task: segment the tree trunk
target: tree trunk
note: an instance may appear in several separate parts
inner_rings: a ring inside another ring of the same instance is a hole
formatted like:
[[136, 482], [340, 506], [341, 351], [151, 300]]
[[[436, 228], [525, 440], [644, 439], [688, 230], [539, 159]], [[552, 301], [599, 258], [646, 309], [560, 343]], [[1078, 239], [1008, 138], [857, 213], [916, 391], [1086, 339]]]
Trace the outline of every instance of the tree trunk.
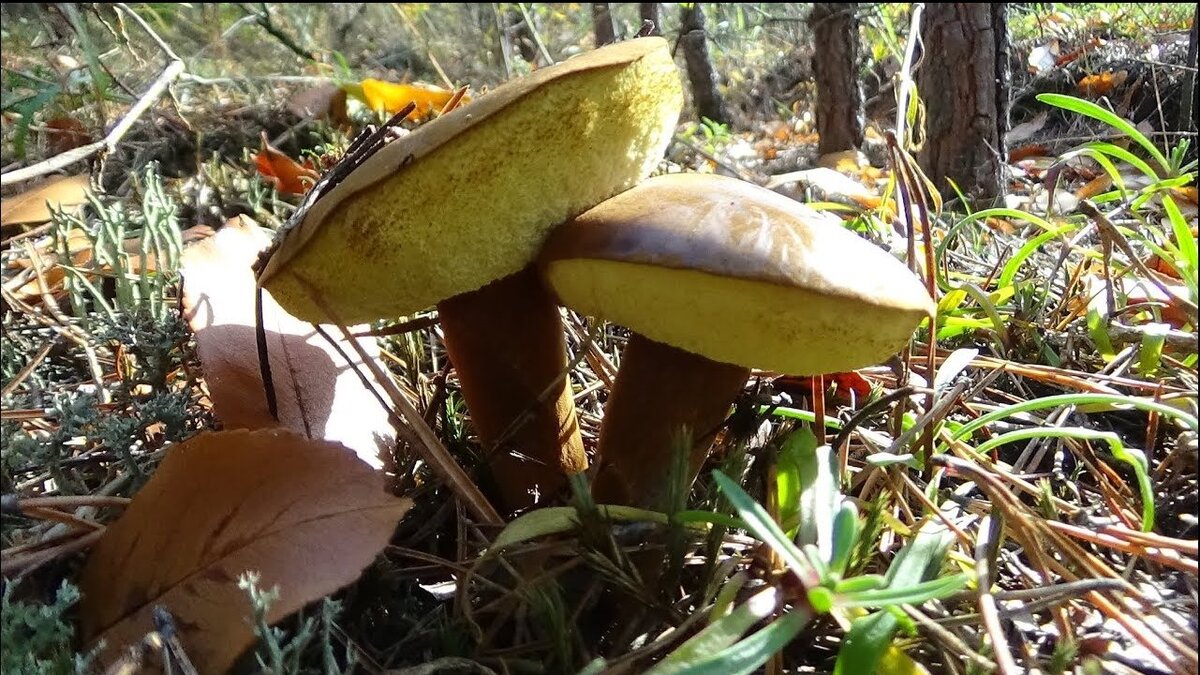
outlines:
[[616, 36], [615, 27], [612, 16], [609, 3], [591, 3], [592, 15], [594, 28], [596, 48], [616, 42]]
[[816, 121], [819, 138], [819, 154], [824, 155], [830, 153], [856, 149], [863, 143], [864, 123], [863, 98], [858, 76], [859, 29], [856, 15], [857, 3], [815, 3], [807, 21], [814, 34], [814, 50], [812, 65], [817, 87]]
[[643, 36], [662, 36], [661, 3], [639, 3], [639, 14], [643, 24], [642, 30], [639, 34]]
[[1003, 138], [1008, 126], [1009, 70], [1009, 42], [1005, 4], [931, 3], [926, 8], [923, 28], [924, 58], [916, 79], [919, 91], [925, 102], [926, 126], [924, 146], [917, 157], [921, 167], [939, 189], [945, 189], [951, 179], [967, 196], [983, 200], [993, 199], [1002, 193], [1002, 170], [1007, 156]]
[[683, 50], [692, 91], [693, 106], [697, 116], [728, 125], [729, 119], [723, 99], [717, 87], [717, 76], [709, 56], [703, 11], [699, 3], [682, 6], [682, 21], [680, 41]]
[[[1197, 95], [1200, 90], [1196, 86], [1196, 71], [1198, 60], [1198, 31], [1200, 31], [1200, 4], [1198, 4], [1195, 13], [1189, 37], [1189, 45], [1186, 65], [1191, 69], [1183, 71], [1183, 80], [1181, 88], [1181, 94], [1180, 111], [1178, 121], [1178, 131], [1195, 131], [1198, 126], [1194, 115], [1200, 108], [1200, 99]], [[1194, 143], [1190, 150], [1190, 155], [1194, 157], [1197, 153], [1197, 149]]]

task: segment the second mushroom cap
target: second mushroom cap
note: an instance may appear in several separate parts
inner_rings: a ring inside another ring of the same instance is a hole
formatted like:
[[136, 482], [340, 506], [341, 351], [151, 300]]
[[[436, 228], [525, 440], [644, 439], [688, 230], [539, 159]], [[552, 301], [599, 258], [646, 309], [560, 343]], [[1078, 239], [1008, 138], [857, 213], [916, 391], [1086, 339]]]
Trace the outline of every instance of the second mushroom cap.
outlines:
[[877, 362], [901, 349], [923, 317], [932, 314], [933, 304], [921, 281], [893, 256], [843, 228], [839, 220], [769, 190], [735, 179], [700, 174], [678, 174], [655, 177], [601, 204], [554, 231], [539, 259], [545, 276], [564, 306], [626, 326], [652, 339], [723, 362], [793, 374], [817, 374], [850, 370]]

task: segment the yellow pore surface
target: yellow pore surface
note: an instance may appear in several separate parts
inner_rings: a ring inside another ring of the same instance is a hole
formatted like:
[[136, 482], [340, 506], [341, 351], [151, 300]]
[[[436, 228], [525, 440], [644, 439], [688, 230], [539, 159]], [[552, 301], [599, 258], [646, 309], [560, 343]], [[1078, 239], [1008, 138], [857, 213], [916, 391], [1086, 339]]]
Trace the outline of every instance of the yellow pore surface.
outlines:
[[933, 312], [933, 304], [921, 281], [888, 253], [843, 228], [840, 221], [772, 191], [731, 178], [693, 174], [672, 174], [650, 178], [555, 229], [540, 256], [542, 270], [562, 303], [578, 311], [619, 323], [652, 339], [722, 362], [801, 375], [842, 371], [877, 363], [900, 349], [923, 318]]
[[545, 268], [546, 277], [564, 304], [580, 312], [621, 324], [650, 338], [722, 362], [798, 375], [840, 372], [875, 364], [902, 349], [925, 313], [857, 302], [849, 306], [845, 298], [777, 284], [719, 276], [703, 272], [616, 261], [578, 258], [554, 261]]
[[[262, 280], [275, 299], [297, 318], [313, 321], [328, 320], [309, 292], [315, 289], [346, 325], [409, 314], [518, 271], [532, 261], [550, 229], [645, 178], [657, 164], [675, 128], [682, 101], [681, 83], [664, 41], [631, 62], [579, 69], [536, 86], [478, 123], [461, 124], [463, 130], [407, 163], [395, 160], [381, 179], [336, 202], [305, 241]], [[485, 97], [426, 126], [469, 114]], [[396, 144], [414, 140], [419, 148], [423, 127]], [[379, 152], [399, 158], [389, 145]], [[378, 162], [358, 168], [379, 171]]]

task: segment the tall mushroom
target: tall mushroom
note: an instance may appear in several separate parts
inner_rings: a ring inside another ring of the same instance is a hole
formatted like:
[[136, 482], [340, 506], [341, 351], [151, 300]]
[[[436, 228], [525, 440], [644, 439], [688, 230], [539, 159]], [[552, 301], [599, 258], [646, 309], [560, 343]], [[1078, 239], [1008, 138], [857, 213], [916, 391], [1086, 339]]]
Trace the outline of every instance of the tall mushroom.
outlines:
[[259, 281], [289, 313], [310, 321], [328, 320], [314, 291], [347, 323], [398, 317], [437, 304], [446, 346], [478, 435], [491, 457], [490, 466], [506, 507], [516, 510], [563, 486], [566, 477], [587, 467], [577, 426], [559, 313], [530, 265], [551, 228], [644, 179], [656, 165], [672, 135], [682, 104], [681, 83], [665, 41], [657, 37], [624, 42], [594, 51], [507, 84], [373, 152], [306, 204], [261, 270]]
[[[585, 314], [606, 319], [636, 331], [624, 350], [619, 373], [607, 403], [599, 443], [601, 467], [595, 485], [597, 501], [661, 506], [672, 438], [685, 427], [699, 437], [719, 426], [753, 367], [794, 374], [815, 374], [848, 370], [874, 363], [899, 350], [934, 306], [921, 282], [895, 258], [843, 228], [838, 220], [771, 191], [737, 180], [714, 176], [685, 174], [655, 177], [599, 205], [553, 231], [539, 259], [544, 275], [562, 303]], [[699, 470], [712, 440], [698, 437], [690, 457], [692, 476]]]

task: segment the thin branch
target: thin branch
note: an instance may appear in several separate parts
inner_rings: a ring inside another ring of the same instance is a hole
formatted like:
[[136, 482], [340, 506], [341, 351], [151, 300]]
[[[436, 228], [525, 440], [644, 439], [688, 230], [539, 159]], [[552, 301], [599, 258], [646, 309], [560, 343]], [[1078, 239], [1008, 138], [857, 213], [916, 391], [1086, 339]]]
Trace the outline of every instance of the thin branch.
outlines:
[[0, 176], [0, 186], [5, 186], [39, 177], [53, 172], [87, 158], [100, 151], [113, 152], [120, 141], [141, 115], [155, 103], [170, 84], [185, 71], [184, 62], [176, 60], [170, 63], [151, 86], [122, 119], [103, 139], [68, 151], [33, 165], [5, 173]]
[[273, 22], [265, 3], [259, 3], [260, 11], [255, 10], [243, 4], [242, 7], [249, 15], [254, 17], [256, 23], [285, 47], [302, 58], [312, 61], [318, 61], [314, 54], [297, 43], [277, 26]]
[[912, 14], [902, 67], [896, 76], [899, 81], [899, 86], [897, 92], [897, 113], [895, 131], [898, 146], [905, 149], [907, 140], [905, 132], [909, 99], [913, 84], [912, 73], [913, 61], [916, 45], [920, 39], [920, 22], [924, 3], [913, 3], [912, 8]]

